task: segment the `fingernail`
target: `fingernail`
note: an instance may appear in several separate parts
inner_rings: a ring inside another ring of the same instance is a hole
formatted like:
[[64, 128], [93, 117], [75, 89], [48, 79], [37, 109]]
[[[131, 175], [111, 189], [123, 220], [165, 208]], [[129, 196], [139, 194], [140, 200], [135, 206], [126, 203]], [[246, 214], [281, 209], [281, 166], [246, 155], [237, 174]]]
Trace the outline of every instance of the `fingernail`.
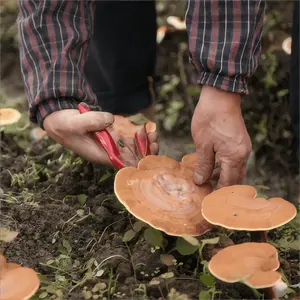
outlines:
[[113, 115], [109, 113], [104, 113], [104, 117], [105, 125], [107, 126], [112, 124], [114, 120]]
[[196, 183], [200, 185], [204, 182], [204, 177], [201, 175], [195, 172], [195, 175], [194, 173]]

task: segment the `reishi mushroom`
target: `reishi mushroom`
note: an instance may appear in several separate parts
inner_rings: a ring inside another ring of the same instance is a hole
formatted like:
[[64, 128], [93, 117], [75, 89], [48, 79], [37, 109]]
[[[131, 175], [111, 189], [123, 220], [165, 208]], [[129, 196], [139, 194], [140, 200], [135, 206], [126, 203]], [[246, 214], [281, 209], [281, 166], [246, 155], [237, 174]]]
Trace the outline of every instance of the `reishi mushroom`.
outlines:
[[229, 246], [221, 250], [216, 254], [212, 258], [208, 264], [208, 267], [210, 271], [216, 278], [229, 283], [241, 282], [253, 288], [260, 289], [272, 287], [281, 281], [281, 274], [276, 271], [280, 266], [277, 249], [273, 246], [267, 243], [258, 243], [251, 242]]
[[228, 229], [254, 231], [262, 231], [274, 229], [287, 223], [295, 217], [297, 213], [296, 207], [291, 203], [279, 197], [269, 199], [261, 198], [255, 198], [257, 193], [254, 187], [246, 185], [232, 185], [234, 186], [224, 187], [213, 192], [206, 196], [202, 202], [202, 213], [204, 218], [211, 224], [221, 226]]
[[210, 230], [212, 226], [202, 217], [201, 208], [202, 199], [212, 191], [212, 186], [209, 184], [198, 186], [193, 183], [193, 169], [186, 166], [180, 162], [165, 156], [161, 156], [149, 155], [139, 161], [137, 168], [133, 167], [126, 167], [118, 171], [115, 178], [114, 189], [116, 196], [129, 212], [139, 219], [159, 230], [161, 230], [170, 235], [179, 236], [198, 236], [203, 234]]
[[11, 108], [1, 108], [0, 111], [0, 126], [4, 126], [9, 125], [16, 123], [20, 120], [21, 116], [21, 114], [18, 110]]
[[171, 25], [178, 30], [186, 30], [186, 25], [185, 20], [182, 20], [176, 16], [169, 16], [167, 19], [167, 23]]
[[157, 39], [156, 37], [157, 44], [160, 44], [163, 40], [168, 30], [167, 26], [163, 25], [164, 26], [160, 26], [157, 30]]
[[282, 48], [286, 54], [287, 53], [289, 55], [291, 55], [292, 42], [292, 38], [290, 37], [289, 37], [285, 39], [282, 44]]
[[196, 157], [196, 153], [192, 153], [190, 154], [184, 155], [181, 160], [183, 164], [189, 167], [194, 168], [195, 168], [196, 161], [197, 155]]
[[40, 282], [39, 278], [34, 270], [26, 267], [22, 267], [15, 263], [8, 263], [3, 255], [0, 254], [0, 300], [26, 300], [31, 298], [39, 288]]

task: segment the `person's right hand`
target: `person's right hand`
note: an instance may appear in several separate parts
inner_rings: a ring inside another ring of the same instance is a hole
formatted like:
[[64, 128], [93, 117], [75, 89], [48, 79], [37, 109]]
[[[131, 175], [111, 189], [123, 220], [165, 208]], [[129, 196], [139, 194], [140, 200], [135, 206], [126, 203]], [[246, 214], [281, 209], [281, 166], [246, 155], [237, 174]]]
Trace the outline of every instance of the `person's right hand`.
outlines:
[[92, 132], [105, 129], [114, 122], [114, 115], [106, 112], [96, 112], [92, 111], [87, 113], [81, 114], [77, 109], [66, 109], [58, 111], [52, 113], [45, 118], [43, 125], [45, 130], [50, 137], [65, 147], [71, 150], [81, 157], [91, 162], [102, 164], [109, 166], [112, 165], [104, 149], [100, 147], [92, 136], [90, 132]]
[[[195, 176], [194, 180], [196, 184], [200, 185], [208, 181], [214, 177], [218, 180], [217, 184], [217, 188], [238, 184], [241, 184], [245, 176], [247, 161], [251, 152], [252, 147], [250, 138], [245, 125], [241, 111], [240, 102], [240, 96], [234, 93], [228, 92], [209, 86], [203, 86], [199, 101], [195, 109], [192, 121], [191, 129], [193, 138], [196, 145], [197, 159], [195, 170]], [[215, 161], [220, 166], [214, 169]]]
[[[50, 115], [46, 117], [43, 124], [45, 130], [49, 136], [62, 145], [88, 161], [95, 163], [112, 167], [113, 166], [106, 152], [96, 141], [92, 135], [93, 132], [108, 129], [116, 144], [121, 139], [129, 144], [128, 138], [120, 136], [113, 128], [112, 124], [114, 123], [114, 115], [107, 112], [100, 112], [92, 111], [81, 114], [77, 109], [66, 109], [51, 113]], [[136, 165], [136, 153], [134, 153], [134, 143], [132, 142], [131, 148], [126, 148], [118, 147], [121, 154], [121, 159], [132, 165]], [[152, 154], [156, 155], [158, 151], [157, 138], [156, 132], [152, 132], [147, 135], [150, 142], [151, 155]]]

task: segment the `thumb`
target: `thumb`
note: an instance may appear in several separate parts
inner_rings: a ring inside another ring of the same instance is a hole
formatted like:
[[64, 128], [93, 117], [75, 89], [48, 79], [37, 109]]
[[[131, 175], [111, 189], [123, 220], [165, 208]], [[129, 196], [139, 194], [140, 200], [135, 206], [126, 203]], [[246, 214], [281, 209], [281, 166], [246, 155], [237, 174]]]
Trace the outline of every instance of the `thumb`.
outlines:
[[83, 133], [91, 131], [92, 132], [102, 130], [111, 125], [114, 121], [114, 115], [110, 113], [106, 112], [100, 112], [90, 111], [92, 112], [88, 112], [81, 114], [76, 115], [76, 118], [73, 118], [71, 126], [72, 130], [76, 129]]
[[202, 146], [196, 150], [196, 156], [197, 154], [196, 163], [194, 176], [194, 180], [195, 184], [200, 185], [210, 180], [214, 167], [215, 159], [215, 155], [213, 150], [213, 146], [214, 145], [210, 144], [208, 145]]

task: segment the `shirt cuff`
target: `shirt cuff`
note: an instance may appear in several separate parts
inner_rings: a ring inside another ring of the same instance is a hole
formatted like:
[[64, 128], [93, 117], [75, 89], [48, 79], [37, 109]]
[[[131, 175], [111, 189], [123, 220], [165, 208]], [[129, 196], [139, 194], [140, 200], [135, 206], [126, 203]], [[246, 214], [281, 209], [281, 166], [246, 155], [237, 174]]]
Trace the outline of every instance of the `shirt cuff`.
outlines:
[[233, 77], [226, 76], [215, 74], [208, 72], [200, 72], [198, 75], [197, 79], [197, 83], [203, 85], [209, 85], [220, 89], [225, 91], [238, 93], [239, 94], [249, 94], [247, 82], [245, 76], [240, 75]]
[[[80, 102], [73, 98], [62, 98], [58, 99], [49, 101], [46, 101], [38, 105], [37, 108], [36, 112], [30, 116], [31, 121], [38, 124], [42, 129], [44, 129], [43, 124], [45, 118], [52, 113], [56, 111], [67, 109], [77, 109], [77, 106]], [[101, 107], [99, 106], [90, 106], [91, 110], [96, 111], [101, 111]]]

